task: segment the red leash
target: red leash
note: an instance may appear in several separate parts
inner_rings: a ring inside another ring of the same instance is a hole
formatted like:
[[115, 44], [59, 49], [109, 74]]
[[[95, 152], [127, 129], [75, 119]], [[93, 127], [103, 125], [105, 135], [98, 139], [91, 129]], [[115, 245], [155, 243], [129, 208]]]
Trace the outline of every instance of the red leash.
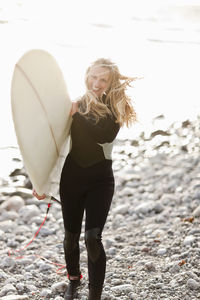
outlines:
[[[24, 246], [23, 248], [15, 250], [12, 251], [8, 250], [8, 255], [11, 256], [17, 253], [24, 251], [35, 239], [38, 235], [41, 229], [46, 221], [49, 210], [51, 206], [51, 203], [48, 203], [48, 205], [45, 218], [44, 219], [37, 231], [33, 237], [29, 242], [29, 243]], [[57, 270], [58, 275], [61, 269], [66, 268], [66, 266], [62, 264], [57, 264], [59, 263], [52, 262], [45, 258], [41, 256], [35, 254], [35, 256], [40, 258], [50, 263], [51, 264], [61, 267]], [[15, 258], [16, 259], [21, 259], [25, 256], [23, 256], [22, 255]], [[53, 200], [60, 203], [58, 200], [53, 197], [52, 196], [52, 200]]]

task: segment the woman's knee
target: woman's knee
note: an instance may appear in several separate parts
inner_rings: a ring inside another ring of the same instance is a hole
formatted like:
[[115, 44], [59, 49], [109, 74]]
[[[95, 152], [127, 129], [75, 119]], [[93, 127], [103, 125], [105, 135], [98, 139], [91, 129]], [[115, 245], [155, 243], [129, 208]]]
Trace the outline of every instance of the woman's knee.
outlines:
[[67, 230], [65, 231], [64, 244], [64, 248], [67, 255], [71, 255], [69, 254], [72, 253], [79, 245], [79, 241], [80, 233], [73, 233]]
[[101, 230], [98, 228], [92, 228], [94, 229], [87, 230], [85, 233], [85, 242], [90, 260], [94, 263], [97, 261], [101, 253], [102, 248], [101, 237]]

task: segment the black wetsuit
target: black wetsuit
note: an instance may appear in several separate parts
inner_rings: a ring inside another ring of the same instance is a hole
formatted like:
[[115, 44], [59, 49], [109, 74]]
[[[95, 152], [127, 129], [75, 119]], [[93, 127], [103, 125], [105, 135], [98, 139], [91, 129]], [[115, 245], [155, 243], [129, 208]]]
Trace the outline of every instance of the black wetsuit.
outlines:
[[85, 223], [85, 239], [88, 255], [88, 267], [89, 285], [99, 287], [103, 285], [105, 274], [106, 258], [103, 246], [101, 240], [102, 231], [108, 214], [114, 191], [114, 180], [112, 168], [112, 159], [105, 156], [104, 145], [108, 145], [113, 142], [119, 130], [119, 125], [111, 115], [107, 115], [105, 118], [101, 118], [97, 125], [91, 115], [89, 119], [77, 112], [73, 116], [71, 131], [72, 147], [70, 152], [66, 159], [61, 175], [60, 188], [60, 196], [61, 200], [65, 231], [64, 248], [68, 274], [76, 276], [80, 275], [79, 262], [79, 240], [84, 210], [86, 214]]

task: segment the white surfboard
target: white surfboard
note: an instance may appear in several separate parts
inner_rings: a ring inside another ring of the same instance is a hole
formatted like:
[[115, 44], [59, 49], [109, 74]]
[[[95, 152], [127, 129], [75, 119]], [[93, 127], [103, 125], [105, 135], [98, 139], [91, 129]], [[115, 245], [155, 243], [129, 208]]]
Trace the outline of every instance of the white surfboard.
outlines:
[[63, 145], [69, 137], [69, 133], [71, 122], [70, 112], [71, 108], [71, 101], [68, 94], [67, 89], [63, 75], [56, 61], [51, 54], [43, 50], [31, 50], [24, 54], [15, 66], [12, 80], [11, 91], [11, 101], [13, 118], [17, 139], [24, 163], [27, 172], [34, 188], [39, 195], [48, 192], [50, 175], [58, 160]]

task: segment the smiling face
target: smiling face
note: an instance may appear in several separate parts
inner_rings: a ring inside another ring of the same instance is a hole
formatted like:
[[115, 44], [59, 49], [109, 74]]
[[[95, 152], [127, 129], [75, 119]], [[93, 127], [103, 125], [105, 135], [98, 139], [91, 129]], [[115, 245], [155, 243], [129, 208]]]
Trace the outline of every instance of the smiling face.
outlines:
[[98, 98], [100, 98], [103, 94], [105, 92], [109, 89], [110, 85], [110, 76], [111, 78], [110, 72], [108, 68], [99, 66], [97, 65], [98, 66], [93, 66], [89, 71], [88, 75], [87, 82], [88, 89], [95, 93]]

